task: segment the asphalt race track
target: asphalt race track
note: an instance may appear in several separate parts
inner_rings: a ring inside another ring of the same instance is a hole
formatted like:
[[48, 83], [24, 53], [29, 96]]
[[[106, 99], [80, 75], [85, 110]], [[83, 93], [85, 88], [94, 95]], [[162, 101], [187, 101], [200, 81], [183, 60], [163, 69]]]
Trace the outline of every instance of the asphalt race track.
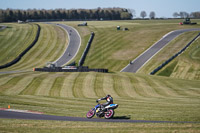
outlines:
[[141, 120], [131, 120], [124, 117], [114, 117], [113, 119], [95, 118], [89, 119], [81, 117], [74, 117], [60, 116], [48, 115], [40, 114], [28, 113], [16, 112], [12, 111], [0, 110], [0, 118], [3, 119], [15, 119], [32, 120], [47, 120], [64, 121], [72, 121], [89, 122], [112, 122], [129, 123], [200, 123], [200, 122], [193, 122], [171, 121], [163, 121]]
[[65, 51], [61, 57], [54, 62], [57, 66], [62, 66], [67, 63], [75, 57], [78, 52], [79, 49], [81, 44], [81, 39], [79, 34], [76, 29], [73, 28], [69, 26], [62, 24], [57, 24], [55, 25], [59, 26], [65, 30], [66, 30], [66, 31], [68, 34], [69, 41], [67, 49]]
[[159, 41], [154, 44], [148, 49], [134, 60], [123, 69], [122, 68], [121, 72], [128, 72], [135, 73], [143, 66], [155, 55], [165, 46], [171, 41], [175, 38], [181, 34], [185, 32], [194, 31], [200, 31], [200, 29], [198, 28], [194, 29], [186, 29], [176, 30], [169, 33], [164, 36]]

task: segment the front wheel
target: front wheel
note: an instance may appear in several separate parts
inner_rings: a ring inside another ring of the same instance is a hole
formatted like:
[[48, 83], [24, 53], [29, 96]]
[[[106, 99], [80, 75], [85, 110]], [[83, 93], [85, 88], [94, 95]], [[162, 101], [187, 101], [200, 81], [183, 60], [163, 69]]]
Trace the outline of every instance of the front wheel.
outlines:
[[87, 118], [90, 119], [95, 115], [95, 110], [93, 109], [91, 109], [86, 115]]
[[114, 110], [113, 109], [109, 109], [106, 113], [105, 111], [105, 117], [104, 115], [105, 119], [109, 119], [113, 117], [114, 115]]

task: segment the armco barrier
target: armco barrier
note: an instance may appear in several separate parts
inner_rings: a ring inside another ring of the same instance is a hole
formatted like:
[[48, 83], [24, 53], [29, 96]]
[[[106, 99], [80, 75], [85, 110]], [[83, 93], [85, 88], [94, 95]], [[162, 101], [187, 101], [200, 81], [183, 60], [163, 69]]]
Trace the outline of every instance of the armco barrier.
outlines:
[[66, 69], [61, 67], [57, 67], [53, 68], [43, 67], [45, 68], [34, 68], [33, 71], [48, 72], [97, 72], [108, 73], [108, 69], [90, 69], [87, 67], [78, 67], [75, 69]]
[[170, 58], [155, 69], [149, 74], [154, 75], [156, 73], [166, 65], [178, 56], [183, 52], [190, 46], [192, 42], [196, 40], [200, 35], [200, 32], [196, 37], [189, 42], [186, 46], [177, 53]]
[[40, 33], [40, 29], [41, 29], [39, 25], [37, 24], [36, 24], [38, 28], [36, 36], [34, 40], [22, 53], [13, 60], [10, 62], [6, 64], [0, 66], [0, 69], [6, 68], [11, 66], [15, 64], [29, 51], [35, 44], [38, 40]]
[[93, 33], [95, 32], [92, 32], [90, 38], [84, 51], [82, 55], [78, 65], [81, 66], [84, 64], [85, 59], [90, 47], [95, 34]]

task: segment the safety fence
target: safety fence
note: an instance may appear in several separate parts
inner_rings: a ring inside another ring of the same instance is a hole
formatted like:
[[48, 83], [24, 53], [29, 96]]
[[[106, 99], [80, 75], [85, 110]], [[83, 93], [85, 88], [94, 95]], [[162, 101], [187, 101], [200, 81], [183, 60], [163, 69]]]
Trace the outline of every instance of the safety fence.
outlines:
[[90, 69], [86, 66], [87, 67], [80, 66], [82, 67], [70, 68], [66, 68], [58, 67], [50, 68], [46, 67], [42, 68], [34, 68], [33, 71], [48, 72], [97, 72], [108, 73], [108, 69]]
[[29, 51], [35, 44], [38, 40], [40, 33], [40, 29], [41, 29], [39, 25], [37, 24], [36, 24], [38, 28], [36, 36], [33, 42], [20, 54], [13, 60], [12, 61], [0, 66], [0, 69], [6, 68], [11, 66], [15, 64]]
[[82, 55], [80, 61], [79, 59], [79, 64], [77, 65], [82, 66], [83, 65], [87, 54], [90, 48], [92, 42], [95, 34], [93, 33], [95, 32], [92, 32], [90, 38], [84, 51]]
[[181, 50], [170, 58], [159, 66], [150, 73], [152, 75], [153, 75], [163, 68], [165, 66], [174, 59], [186, 50], [192, 43], [194, 41], [200, 36], [200, 32], [196, 37], [193, 38], [195, 39], [193, 39]]

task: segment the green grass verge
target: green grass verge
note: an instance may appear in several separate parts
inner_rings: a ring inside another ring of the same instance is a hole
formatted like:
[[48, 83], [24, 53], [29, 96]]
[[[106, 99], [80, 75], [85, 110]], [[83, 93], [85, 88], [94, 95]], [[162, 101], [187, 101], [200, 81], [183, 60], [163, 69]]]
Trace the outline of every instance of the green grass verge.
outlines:
[[[65, 50], [67, 46], [67, 34], [62, 28], [52, 25], [41, 23], [38, 24], [41, 26], [41, 30], [40, 35], [38, 41], [32, 49], [16, 64], [15, 65], [5, 69], [4, 69], [0, 71], [17, 70], [32, 70], [32, 68], [37, 67], [42, 67], [46, 65], [46, 62], [50, 62], [54, 61], [60, 57]], [[14, 39], [19, 40], [19, 47], [23, 44], [20, 40], [22, 37], [22, 35], [18, 34], [17, 35]], [[9, 28], [5, 31], [11, 32], [12, 34], [16, 33], [13, 31], [9, 31], [13, 28]], [[3, 51], [2, 54], [5, 55], [9, 52], [7, 51]], [[22, 24], [21, 26], [22, 32], [24, 27], [27, 26]], [[22, 38], [24, 39], [24, 41], [28, 41], [30, 39], [26, 38]], [[16, 25], [18, 26], [20, 24], [11, 24], [11, 26], [15, 26]], [[36, 36], [30, 36], [34, 38]], [[14, 52], [15, 52], [15, 50], [11, 51]], [[2, 44], [6, 45], [3, 43], [2, 43]], [[12, 48], [15, 49], [15, 47]]]
[[119, 133], [130, 133], [134, 132], [141, 133], [153, 133], [157, 132], [168, 133], [172, 133], [176, 132], [181, 133], [198, 133], [200, 129], [200, 124], [175, 124], [167, 123], [163, 124], [143, 123], [132, 123], [134, 124], [128, 123], [107, 123], [87, 122], [75, 122], [55, 121], [42, 121], [22, 120], [16, 120], [0, 119], [0, 125], [1, 123], [0, 130], [3, 132], [29, 132], [36, 133], [40, 132], [47, 133], [45, 132], [58, 133], [66, 132], [69, 133], [81, 133], [79, 132], [86, 133], [109, 132], [112, 133], [112, 132]]
[[39, 111], [48, 114], [85, 117], [86, 112], [96, 104], [95, 100], [108, 94], [111, 94], [114, 98], [115, 103], [119, 104], [119, 107], [116, 111], [116, 116], [129, 116], [135, 120], [153, 120], [176, 121], [199, 121], [200, 117], [199, 113], [200, 109], [199, 99], [200, 93], [200, 85], [198, 81], [182, 80], [177, 79], [153, 76], [149, 76], [141, 74], [117, 73], [104, 74], [102, 73], [51, 73], [29, 72], [16, 74], [4, 74], [0, 75], [0, 106], [5, 108], [9, 105], [15, 109], [21, 109]]
[[1, 53], [0, 60], [0, 65], [3, 65], [13, 60], [14, 59], [24, 50], [32, 43], [36, 35], [37, 30], [37, 26], [33, 24], [13, 24], [7, 23], [6, 26], [8, 26], [9, 27], [4, 30], [0, 31], [0, 48], [1, 46], [0, 53]]
[[[199, 45], [200, 40], [199, 38], [191, 44], [182, 54], [177, 57], [171, 62], [158, 72], [157, 71], [157, 75], [166, 76], [176, 77], [177, 78], [188, 79], [192, 80], [193, 79], [198, 80], [200, 79], [199, 75], [199, 71], [200, 61], [198, 55], [198, 54], [200, 47], [200, 43]], [[139, 73], [149, 74], [147, 73], [149, 73], [159, 66], [164, 62], [177, 53], [189, 43], [199, 32], [186, 32], [188, 33], [184, 33], [175, 39], [170, 43], [156, 55], [141, 69], [140, 69]]]
[[[87, 27], [78, 27], [77, 24], [82, 22], [63, 22], [76, 28], [80, 32], [82, 40], [82, 44], [79, 55], [75, 59], [76, 62], [78, 62], [80, 58], [81, 54], [84, 49], [86, 45], [91, 31], [95, 33], [94, 39], [90, 49], [85, 61], [85, 65], [91, 68], [107, 68], [111, 71], [119, 71], [123, 69], [130, 61], [134, 59], [162, 37], [167, 33], [173, 30], [191, 28], [196, 28], [200, 27], [200, 25], [179, 25], [178, 22], [182, 20], [148, 20], [146, 21], [135, 20], [131, 21], [89, 21]], [[119, 24], [122, 28], [126, 27], [129, 28], [129, 31], [117, 31], [116, 28]], [[188, 37], [189, 41], [191, 36]], [[198, 21], [200, 20], [195, 20]]]
[[[200, 85], [198, 80], [186, 80], [169, 77], [155, 76], [150, 76], [143, 73], [136, 74], [124, 73], [76, 73], [52, 73], [30, 72], [7, 74], [0, 74], [0, 108], [6, 108], [10, 104], [12, 109], [19, 109], [39, 111], [49, 114], [65, 116], [85, 117], [87, 111], [95, 105], [95, 100], [108, 94], [112, 95], [115, 103], [120, 104], [116, 112], [115, 116], [122, 117], [126, 116], [133, 120], [189, 121], [199, 122], [200, 118], [199, 111], [200, 113]], [[90, 21], [88, 27], [77, 27], [78, 22], [63, 22], [66, 24], [73, 26], [80, 32], [82, 43], [80, 51], [74, 60], [79, 60], [89, 38], [90, 31], [95, 31], [95, 38], [86, 60], [85, 65], [96, 68], [109, 68], [110, 71], [118, 71], [128, 64], [129, 61], [135, 58], [163, 36], [170, 31], [175, 29], [199, 27], [199, 25], [193, 26], [182, 26], [178, 25], [179, 20], [156, 20], [154, 21]], [[0, 130], [6, 132], [50, 132], [65, 132], [66, 130], [70, 132], [97, 132], [101, 131], [120, 132], [199, 132], [199, 124], [152, 124], [102, 123], [75, 122], [43, 121], [35, 121], [15, 120], [1, 119], [0, 122], [1, 123]], [[43, 67], [47, 61], [53, 61], [59, 57], [66, 48], [66, 32], [60, 28], [52, 25], [40, 24], [42, 28], [40, 37], [37, 43], [18, 64], [4, 70], [4, 71], [13, 70], [29, 70], [33, 67]], [[194, 48], [189, 57], [190, 58], [198, 60], [199, 51]], [[116, 31], [117, 24], [123, 27], [128, 27], [130, 31]], [[179, 70], [176, 66], [171, 74]], [[197, 69], [191, 68], [190, 72]], [[192, 37], [194, 33], [189, 33]], [[142, 39], [143, 35], [147, 38]]]
[[162, 71], [158, 73], [160, 74], [157, 75], [164, 76], [168, 76], [169, 77], [172, 73], [177, 64], [178, 63], [174, 61], [172, 64], [171, 62], [169, 66], [168, 64], [168, 67]]

